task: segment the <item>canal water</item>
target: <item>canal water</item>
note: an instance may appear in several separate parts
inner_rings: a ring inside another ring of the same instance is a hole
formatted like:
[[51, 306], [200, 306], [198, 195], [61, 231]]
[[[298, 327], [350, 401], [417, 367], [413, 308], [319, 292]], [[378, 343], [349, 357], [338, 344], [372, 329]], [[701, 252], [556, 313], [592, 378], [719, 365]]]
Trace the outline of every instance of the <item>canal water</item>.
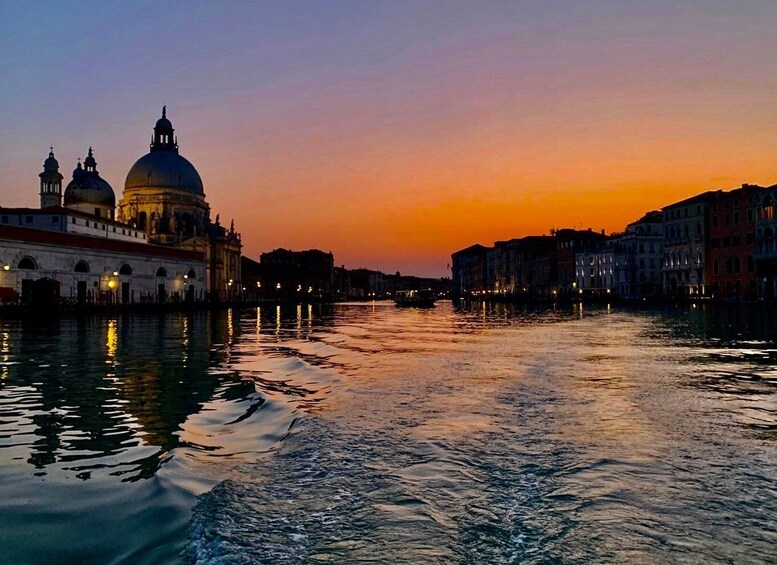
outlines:
[[527, 309], [477, 304], [460, 310], [444, 302], [432, 310], [398, 309], [386, 303], [277, 307], [225, 312], [60, 320], [52, 323], [0, 320], [0, 563], [129, 563], [378, 562], [409, 563], [774, 562], [777, 536], [777, 313], [758, 309], [688, 307], [646, 311], [600, 308]]

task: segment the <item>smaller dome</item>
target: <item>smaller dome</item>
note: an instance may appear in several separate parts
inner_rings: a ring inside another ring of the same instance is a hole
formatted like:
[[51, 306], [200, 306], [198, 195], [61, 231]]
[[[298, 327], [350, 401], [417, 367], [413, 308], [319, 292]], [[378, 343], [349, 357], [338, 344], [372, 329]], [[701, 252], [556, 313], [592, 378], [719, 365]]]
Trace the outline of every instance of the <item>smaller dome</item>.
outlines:
[[162, 117], [156, 122], [155, 129], [163, 129], [172, 130], [173, 128], [172, 124], [166, 117], [166, 104], [162, 110]]
[[159, 119], [156, 123], [155, 128], [168, 129], [173, 129], [173, 127], [170, 121], [165, 117]]
[[51, 170], [58, 170], [59, 164], [56, 158], [54, 157], [53, 148], [51, 148], [48, 158], [44, 162], [44, 169]]
[[77, 178], [72, 180], [67, 186], [64, 193], [64, 205], [69, 206], [86, 203], [89, 204], [104, 205], [114, 209], [115, 205], [115, 195], [113, 190], [108, 182], [96, 175], [83, 173]]
[[64, 206], [74, 206], [80, 204], [90, 204], [107, 206], [113, 209], [115, 205], [115, 194], [109, 183], [100, 177], [96, 167], [96, 163], [91, 146], [85, 160], [86, 170], [83, 169], [80, 160], [73, 172], [73, 178], [64, 191], [64, 196], [63, 200]]

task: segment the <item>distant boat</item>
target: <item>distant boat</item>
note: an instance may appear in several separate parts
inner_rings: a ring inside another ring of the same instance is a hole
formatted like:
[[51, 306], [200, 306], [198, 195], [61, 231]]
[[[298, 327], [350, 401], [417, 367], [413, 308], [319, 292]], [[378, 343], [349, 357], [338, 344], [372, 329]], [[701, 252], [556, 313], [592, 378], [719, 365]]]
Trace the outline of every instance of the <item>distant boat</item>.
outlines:
[[423, 290], [401, 290], [396, 292], [394, 298], [397, 306], [406, 307], [434, 307], [437, 298], [435, 293], [432, 290], [427, 289]]

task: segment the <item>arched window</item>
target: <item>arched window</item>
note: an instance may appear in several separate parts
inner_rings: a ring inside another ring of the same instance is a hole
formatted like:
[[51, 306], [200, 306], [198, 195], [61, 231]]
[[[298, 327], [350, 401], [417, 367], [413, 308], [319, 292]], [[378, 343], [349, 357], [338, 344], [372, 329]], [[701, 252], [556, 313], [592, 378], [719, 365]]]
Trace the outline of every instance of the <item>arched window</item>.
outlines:
[[187, 276], [188, 279], [196, 279], [196, 273], [194, 269], [192, 269], [188, 271]]
[[24, 257], [19, 261], [18, 268], [26, 270], [35, 270], [37, 267], [34, 260], [30, 257]]
[[131, 275], [133, 272], [132, 268], [127, 264], [125, 264], [127, 263], [123, 264], [119, 270], [119, 274], [122, 275]]
[[74, 271], [78, 273], [89, 273], [90, 270], [89, 265], [86, 261], [80, 260], [75, 266]]
[[767, 195], [763, 201], [763, 220], [772, 220], [774, 216], [774, 210], [773, 201], [772, 197]]
[[156, 272], [156, 276], [159, 277], [166, 277], [167, 275], [167, 270], [163, 267], [159, 267]]
[[147, 215], [145, 211], [139, 213], [137, 221], [137, 225], [138, 229], [142, 230], [146, 230], [147, 228]]

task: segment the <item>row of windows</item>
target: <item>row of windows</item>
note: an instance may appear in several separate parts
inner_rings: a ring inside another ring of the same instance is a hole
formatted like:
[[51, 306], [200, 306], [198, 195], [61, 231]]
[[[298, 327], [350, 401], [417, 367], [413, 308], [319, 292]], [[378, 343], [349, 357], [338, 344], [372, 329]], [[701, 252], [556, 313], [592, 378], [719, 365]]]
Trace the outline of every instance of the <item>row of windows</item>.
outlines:
[[[733, 256], [727, 258], [724, 263], [725, 273], [728, 274], [738, 274], [742, 272], [742, 268], [741, 257]], [[752, 256], [747, 256], [747, 272], [752, 274], [755, 270], [754, 260]], [[720, 275], [720, 263], [718, 259], [713, 260], [713, 275]]]
[[[711, 238], [710, 243], [710, 247], [713, 249], [737, 247], [742, 245], [742, 234], [734, 234], [734, 235], [721, 238]], [[750, 245], [755, 243], [755, 232], [748, 232], [745, 236], [745, 244]]]
[[[84, 223], [85, 227], [90, 227], [104, 231], [107, 231], [108, 227], [106, 224], [101, 224], [96, 221], [85, 220]], [[121, 235], [128, 235], [137, 238], [141, 238], [145, 239], [145, 235], [141, 232], [130, 230], [131, 229], [121, 228]], [[27, 224], [32, 224], [34, 220], [34, 216], [30, 215], [24, 216], [24, 222]], [[51, 216], [51, 224], [60, 224], [60, 216], [53, 215], [55, 216]], [[9, 215], [1, 215], [0, 220], [4, 225], [9, 223]], [[74, 217], [70, 220], [73, 225], [79, 225], [78, 219]], [[113, 225], [112, 230], [113, 233], [118, 233], [118, 228]]]
[[[21, 270], [35, 270], [39, 267], [33, 258], [28, 256], [22, 258], [18, 263], [17, 267]], [[91, 272], [90, 266], [87, 261], [81, 260], [76, 263], [74, 268], [74, 272], [79, 273], [87, 273]], [[124, 263], [117, 272], [120, 275], [133, 275], [133, 270], [131, 265]], [[168, 277], [168, 270], [164, 267], [160, 266], [156, 271], [155, 276], [160, 277]], [[196, 279], [196, 272], [192, 269], [186, 273], [186, 278], [191, 280]]]
[[[682, 237], [688, 238], [690, 234], [690, 227], [687, 223], [681, 226], [679, 225], [673, 225], [667, 226], [666, 231], [666, 235], [668, 240], [676, 239]], [[695, 224], [695, 232], [697, 236], [701, 236], [702, 232], [702, 225], [700, 221]]]
[[[106, 224], [100, 224], [96, 221], [90, 222], [89, 220], [85, 220], [84, 224], [86, 228], [87, 227], [92, 227], [96, 229], [100, 229], [106, 232], [108, 227]], [[145, 238], [145, 235], [139, 232], [122, 228], [120, 233], [123, 235], [129, 235], [136, 238], [141, 237]], [[112, 233], [118, 233], [118, 229], [116, 226], [112, 226]], [[72, 224], [78, 225], [77, 219], [74, 216], [72, 219]]]
[[[723, 216], [723, 224], [726, 226], [732, 225], [736, 225], [740, 223], [740, 212], [735, 210], [732, 214], [726, 213]], [[753, 224], [753, 210], [748, 208], [746, 217], [748, 223]], [[716, 228], [719, 224], [719, 215], [712, 215], [712, 226]]]
[[[689, 207], [686, 207], [682, 209], [677, 209], [669, 210], [665, 212], [665, 217], [669, 219], [678, 219], [682, 217], [686, 218], [689, 217]], [[701, 205], [696, 205], [696, 215], [701, 215]]]

